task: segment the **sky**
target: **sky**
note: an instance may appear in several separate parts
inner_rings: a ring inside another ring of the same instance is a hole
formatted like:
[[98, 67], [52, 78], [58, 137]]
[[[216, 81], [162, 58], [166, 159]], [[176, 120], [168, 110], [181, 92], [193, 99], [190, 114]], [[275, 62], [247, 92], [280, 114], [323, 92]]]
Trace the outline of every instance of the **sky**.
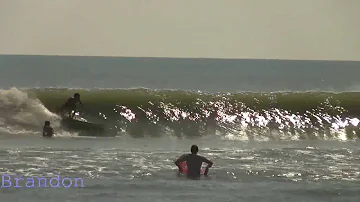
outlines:
[[360, 28], [359, 24], [360, 14], [360, 0], [100, 0], [0, 0], [0, 54], [103, 56], [147, 57], [229, 58], [286, 59], [325, 60], [351, 60], [360, 61]]

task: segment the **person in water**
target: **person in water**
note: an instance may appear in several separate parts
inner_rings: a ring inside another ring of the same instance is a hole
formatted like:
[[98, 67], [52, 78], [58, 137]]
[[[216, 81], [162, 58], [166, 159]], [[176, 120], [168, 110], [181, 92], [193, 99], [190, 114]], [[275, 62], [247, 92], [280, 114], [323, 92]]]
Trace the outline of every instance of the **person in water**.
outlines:
[[50, 125], [50, 121], [45, 121], [45, 123], [43, 127], [43, 137], [52, 137], [54, 135], [54, 131], [52, 127]]
[[182, 170], [181, 162], [186, 162], [188, 168], [187, 177], [191, 179], [199, 179], [201, 174], [201, 167], [203, 162], [207, 163], [208, 164], [205, 170], [204, 175], [207, 176], [210, 167], [211, 168], [213, 164], [213, 162], [202, 156], [198, 155], [197, 156], [198, 150], [198, 146], [196, 145], [192, 145], [191, 148], [191, 154], [185, 154], [175, 161], [175, 165], [178, 166], [179, 170], [179, 174], [180, 172], [181, 174]]
[[80, 95], [79, 93], [75, 93], [73, 97], [69, 98], [63, 106], [62, 104], [61, 111], [64, 112], [64, 111], [68, 112], [70, 118], [73, 118], [75, 114], [76, 110], [76, 104], [79, 103], [80, 103], [82, 107], [83, 105], [80, 99]]

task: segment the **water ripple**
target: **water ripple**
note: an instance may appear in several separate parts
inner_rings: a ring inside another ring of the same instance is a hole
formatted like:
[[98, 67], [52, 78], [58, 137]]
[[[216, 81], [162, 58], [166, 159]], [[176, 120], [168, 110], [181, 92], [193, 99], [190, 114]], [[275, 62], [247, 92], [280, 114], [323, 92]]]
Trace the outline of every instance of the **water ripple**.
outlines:
[[[215, 166], [211, 170], [211, 175], [214, 179], [221, 180], [257, 180], [261, 179], [266, 180], [314, 181], [323, 180], [339, 180], [360, 181], [360, 159], [357, 154], [359, 150], [339, 149], [322, 149], [308, 147], [304, 148], [262, 149], [253, 150], [231, 150], [207, 149], [205, 155], [214, 160]], [[12, 150], [1, 150], [0, 160], [3, 166], [0, 169], [0, 173], [5, 174], [21, 174], [25, 176], [51, 176], [51, 174], [71, 175], [79, 177], [100, 178], [113, 178], [130, 180], [140, 178], [164, 177], [169, 174], [174, 174], [175, 172], [173, 161], [178, 155], [177, 153], [167, 152], [150, 152], [128, 151], [117, 149], [95, 150], [85, 149], [69, 150], [39, 149], [27, 149], [19, 150], [16, 149]]]

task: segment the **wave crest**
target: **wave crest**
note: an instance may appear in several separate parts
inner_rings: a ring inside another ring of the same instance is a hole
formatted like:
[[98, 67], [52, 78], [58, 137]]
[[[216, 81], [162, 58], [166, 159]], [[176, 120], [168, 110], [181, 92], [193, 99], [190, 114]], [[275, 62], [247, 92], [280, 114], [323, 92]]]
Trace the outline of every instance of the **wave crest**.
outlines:
[[34, 118], [24, 119], [24, 123], [30, 123], [34, 126], [41, 123], [44, 119], [59, 118], [54, 113], [69, 96], [76, 92], [80, 93], [86, 110], [82, 111], [83, 116], [90, 121], [106, 124], [109, 129], [116, 130], [119, 135], [126, 134], [135, 137], [171, 135], [179, 137], [193, 137], [215, 135], [225, 139], [260, 140], [332, 139], [346, 140], [360, 138], [359, 125], [360, 105], [358, 101], [360, 97], [360, 93], [356, 92], [337, 93], [325, 92], [289, 92], [267, 93], [223, 93], [213, 94], [175, 90], [123, 89], [92, 90], [78, 89], [30, 89], [23, 91], [14, 88], [9, 90], [2, 90], [0, 94], [1, 109], [5, 111], [5, 116], [1, 117], [7, 121], [15, 118], [14, 113], [24, 118], [27, 111]]

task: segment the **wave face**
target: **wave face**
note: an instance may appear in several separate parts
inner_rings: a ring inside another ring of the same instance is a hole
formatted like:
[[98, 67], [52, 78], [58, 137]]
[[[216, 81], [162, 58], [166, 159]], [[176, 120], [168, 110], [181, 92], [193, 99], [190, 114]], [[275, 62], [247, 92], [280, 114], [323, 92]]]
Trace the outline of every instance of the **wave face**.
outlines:
[[329, 92], [288, 92], [266, 93], [222, 93], [214, 94], [175, 90], [121, 89], [92, 90], [80, 89], [61, 89], [57, 88], [20, 90], [13, 88], [0, 91], [1, 127], [9, 131], [22, 131], [26, 132], [38, 130], [46, 119], [54, 121], [57, 128], [60, 118], [53, 113], [75, 92], [79, 92], [84, 105], [82, 116], [92, 122], [103, 123], [110, 129], [116, 131], [118, 135], [129, 135], [134, 137], [159, 136], [194, 137], [215, 135], [223, 139], [264, 141], [269, 140], [327, 139], [351, 140], [360, 138], [359, 122], [360, 110], [360, 92], [333, 93]]

